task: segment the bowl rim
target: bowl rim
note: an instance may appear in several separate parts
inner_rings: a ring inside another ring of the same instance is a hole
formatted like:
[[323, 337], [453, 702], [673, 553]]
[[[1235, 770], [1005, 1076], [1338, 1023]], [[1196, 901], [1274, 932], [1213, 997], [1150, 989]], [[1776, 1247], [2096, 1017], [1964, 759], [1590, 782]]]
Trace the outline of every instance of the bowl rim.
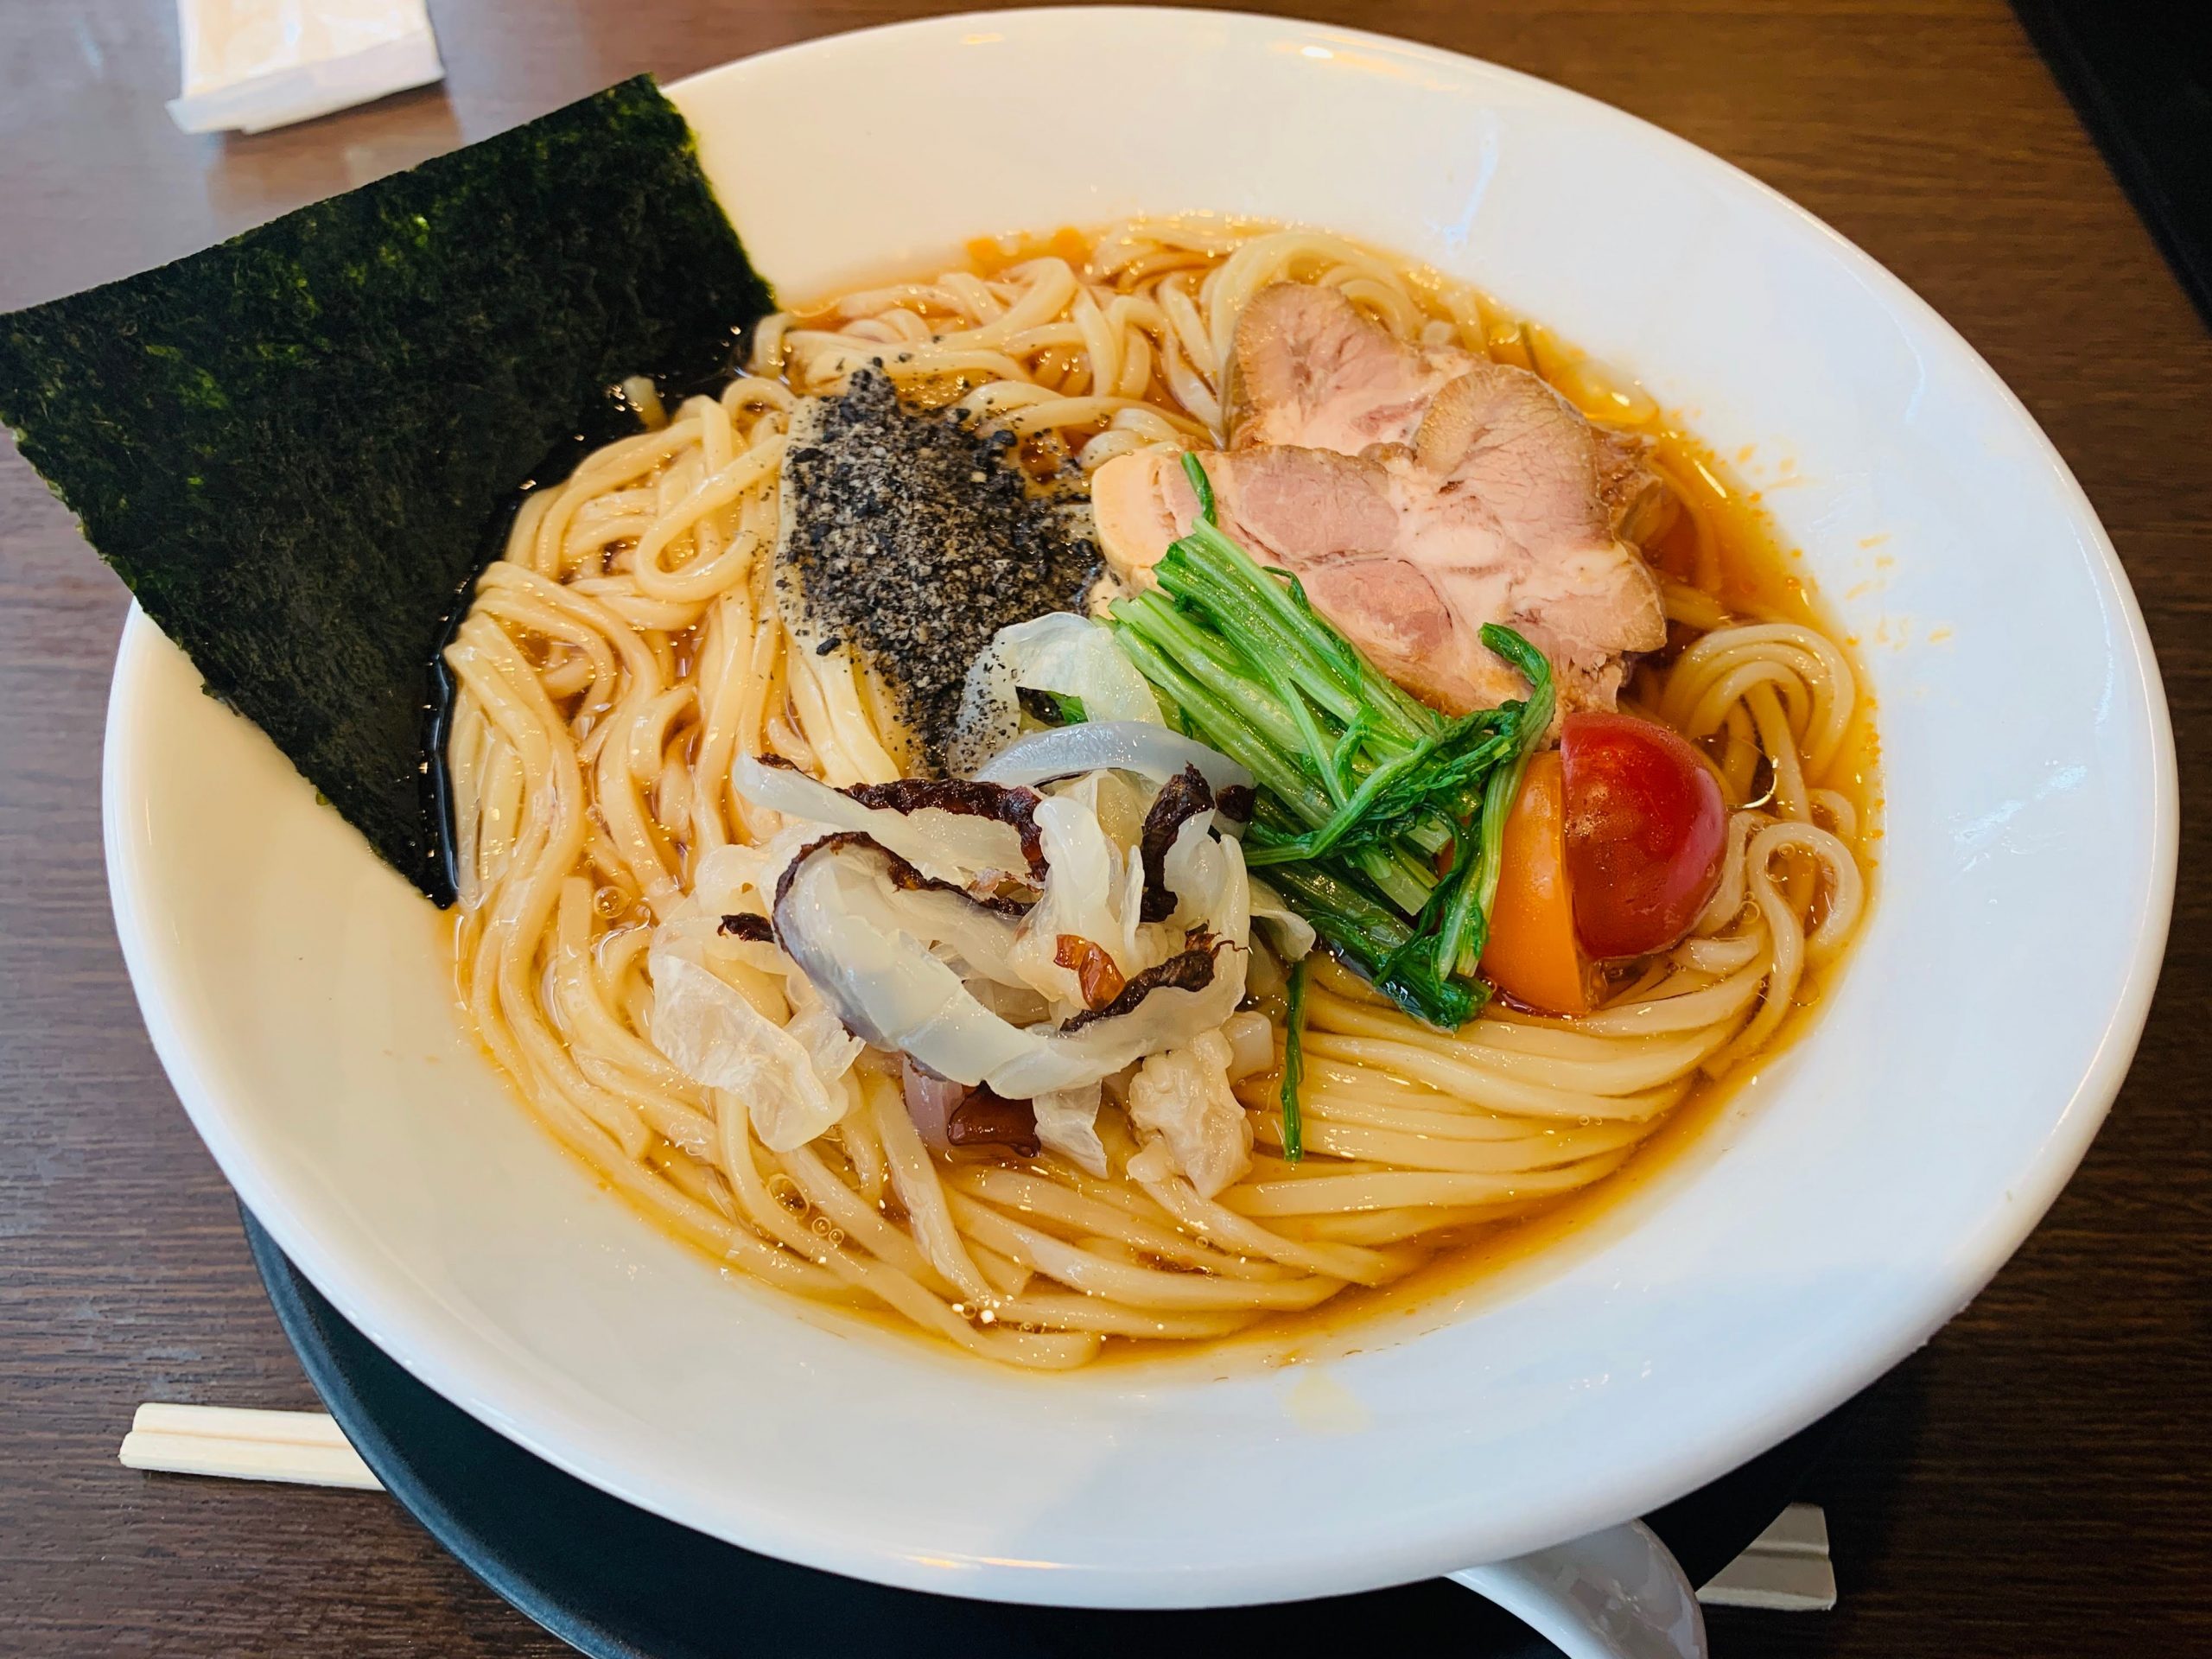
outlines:
[[[2125, 1077], [2150, 1009], [2170, 922], [2178, 850], [2177, 779], [2171, 721], [2146, 627], [2115, 550], [2071, 471], [2028, 410], [1973, 347], [1905, 284], [1831, 227], [1740, 168], [1638, 118], [1567, 89], [1467, 55], [1379, 34], [1262, 15], [1148, 7], [1052, 7], [939, 16], [811, 39], [703, 71], [671, 86], [680, 95], [772, 63], [797, 62], [860, 36], [953, 36], [966, 29], [1074, 20], [1186, 29], [1195, 18], [1236, 33], [1294, 31], [1483, 72], [1546, 101], [1566, 100], [1584, 119], [1614, 127], [1672, 161], [1754, 196], [1825, 243], [1827, 253], [1943, 352], [2036, 447], [2124, 626], [2125, 667], [2137, 679], [2150, 726], [2148, 871], [2126, 972], [2109, 998], [2102, 1039], [2024, 1182], [1936, 1262], [1924, 1263], [1853, 1365], [1798, 1373], [1764, 1399], [1764, 1410], [1725, 1431], [1660, 1449], [1616, 1481], [1605, 1512], [1563, 1504], [1541, 1518], [1538, 1529], [1562, 1538], [1642, 1509], [1754, 1455], [1850, 1396], [1927, 1339], [1987, 1282], [2044, 1214], [2082, 1157]], [[124, 633], [110, 698], [103, 768], [103, 817], [110, 893], [126, 963], [156, 1052], [200, 1135], [233, 1186], [313, 1283], [356, 1325], [420, 1379], [556, 1465], [645, 1508], [661, 1508], [607, 1463], [542, 1430], [559, 1415], [549, 1408], [534, 1425], [510, 1414], [468, 1365], [418, 1339], [428, 1329], [378, 1297], [347, 1260], [320, 1242], [313, 1221], [272, 1182], [229, 1118], [190, 1027], [164, 1000], [143, 867], [120, 817], [144, 683], [159, 631], [134, 607]], [[887, 1583], [997, 1599], [1166, 1605], [1287, 1597], [1328, 1587], [1386, 1583], [1465, 1565], [1444, 1537], [1422, 1552], [1361, 1551], [1353, 1541], [1326, 1581], [1306, 1577], [1297, 1561], [1262, 1586], [1197, 1578], [1170, 1586], [1168, 1573], [1108, 1574], [1075, 1586], [1012, 1563], [977, 1569], [850, 1546], [830, 1532], [755, 1505], [741, 1532], [715, 1529], [733, 1541], [789, 1560]]]

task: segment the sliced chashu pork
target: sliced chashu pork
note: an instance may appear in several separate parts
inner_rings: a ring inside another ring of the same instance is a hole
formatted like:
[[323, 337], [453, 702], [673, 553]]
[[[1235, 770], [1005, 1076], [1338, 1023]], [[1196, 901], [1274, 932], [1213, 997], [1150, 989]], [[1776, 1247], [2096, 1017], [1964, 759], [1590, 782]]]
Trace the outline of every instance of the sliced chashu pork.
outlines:
[[1409, 442], [1437, 392], [1475, 362], [1473, 356], [1455, 347], [1409, 346], [1369, 320], [1336, 289], [1285, 282], [1265, 287], [1249, 302], [1238, 321], [1230, 365], [1227, 410], [1230, 445], [1234, 449], [1257, 444], [1287, 444], [1357, 454], [1371, 445]]
[[[1448, 384], [1488, 359], [1453, 346], [1414, 344], [1401, 340], [1365, 316], [1338, 289], [1280, 281], [1255, 294], [1239, 319], [1230, 359], [1227, 410], [1230, 448], [1281, 443], [1358, 455], [1379, 446], [1412, 443], [1437, 395]], [[1594, 439], [1599, 492], [1618, 531], [1635, 531], [1661, 493], [1639, 441], [1595, 427], [1561, 402]]]
[[[1255, 297], [1238, 331], [1230, 415], [1239, 447], [1199, 457], [1215, 489], [1223, 529], [1262, 560], [1296, 571], [1315, 604], [1399, 683], [1450, 712], [1494, 705], [1522, 691], [1520, 677], [1480, 645], [1479, 626], [1498, 620], [1521, 630], [1554, 661], [1564, 707], [1611, 708], [1624, 671], [1624, 653], [1656, 649], [1665, 634], [1656, 583], [1620, 529], [1652, 493], [1652, 480], [1632, 447], [1600, 433], [1536, 376], [1446, 347], [1408, 347], [1363, 318], [1335, 291], [1280, 283]], [[1123, 580], [1138, 581], [1197, 518], [1197, 501], [1175, 456], [1141, 452], [1110, 461], [1092, 480], [1093, 506], [1102, 545]]]

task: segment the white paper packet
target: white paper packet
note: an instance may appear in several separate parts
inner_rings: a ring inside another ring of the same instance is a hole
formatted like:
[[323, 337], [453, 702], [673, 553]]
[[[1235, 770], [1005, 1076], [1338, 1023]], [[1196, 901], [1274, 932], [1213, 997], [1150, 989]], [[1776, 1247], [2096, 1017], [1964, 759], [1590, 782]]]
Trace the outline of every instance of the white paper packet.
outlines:
[[235, 130], [257, 133], [439, 80], [444, 73], [423, 0], [177, 0], [182, 54], [182, 94], [166, 106], [180, 129], [194, 133]]

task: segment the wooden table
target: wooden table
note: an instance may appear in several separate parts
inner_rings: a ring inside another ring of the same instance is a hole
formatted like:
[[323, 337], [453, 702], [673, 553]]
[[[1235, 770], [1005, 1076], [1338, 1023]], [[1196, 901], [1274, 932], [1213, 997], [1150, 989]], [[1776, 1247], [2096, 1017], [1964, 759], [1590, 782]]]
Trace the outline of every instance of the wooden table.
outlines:
[[[307, 1407], [314, 1402], [250, 1268], [231, 1196], [180, 1111], [145, 1040], [118, 952], [101, 868], [98, 773], [106, 683], [125, 595], [13, 453], [0, 463], [0, 1650], [10, 1654], [537, 1655], [562, 1651], [472, 1580], [391, 1503], [374, 1497], [137, 1476], [113, 1461], [117, 1440], [142, 1398]], [[2018, 391], [2076, 470], [2126, 558], [2164, 664], [2188, 792], [2212, 781], [2212, 343], [2001, 0], [1409, 0], [1315, 12], [1453, 47], [1557, 80], [1656, 120], [1770, 181], [1871, 251], [1948, 315]], [[1813, 1493], [1828, 1504], [1843, 1604], [1829, 1618], [1721, 1612], [1713, 1621], [1722, 1655], [2177, 1655], [2212, 1637], [2201, 1573], [2212, 1551], [2212, 843], [2198, 796], [2184, 830], [2181, 887], [2164, 979], [2133, 1077], [2088, 1161], [2042, 1229], [1974, 1308], [1873, 1393]], [[0, 309], [46, 298], [185, 253], [274, 213], [500, 129], [643, 68], [671, 78], [791, 41], [941, 8], [775, 0], [439, 3], [445, 86], [257, 139], [184, 137], [160, 107], [178, 85], [170, 0], [13, 0], [0, 10]]]

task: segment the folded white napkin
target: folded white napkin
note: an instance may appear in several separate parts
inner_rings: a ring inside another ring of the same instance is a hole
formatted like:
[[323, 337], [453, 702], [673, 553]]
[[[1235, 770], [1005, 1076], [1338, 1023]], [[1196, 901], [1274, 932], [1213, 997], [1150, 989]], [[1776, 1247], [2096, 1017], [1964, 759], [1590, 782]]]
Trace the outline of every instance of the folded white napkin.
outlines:
[[183, 72], [182, 95], [166, 106], [181, 129], [194, 133], [232, 130], [256, 133], [442, 79], [443, 71], [423, 0], [178, 0]]

